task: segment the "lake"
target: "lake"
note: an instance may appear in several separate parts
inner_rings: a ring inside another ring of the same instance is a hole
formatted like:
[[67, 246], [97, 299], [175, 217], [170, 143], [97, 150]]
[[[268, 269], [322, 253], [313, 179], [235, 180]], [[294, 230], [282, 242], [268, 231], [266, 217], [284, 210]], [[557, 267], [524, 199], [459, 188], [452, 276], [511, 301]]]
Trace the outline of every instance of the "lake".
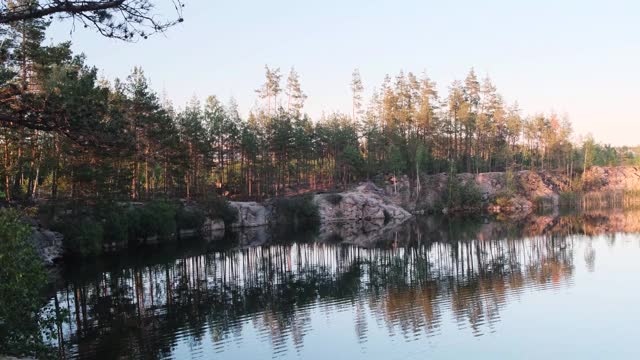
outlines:
[[640, 321], [640, 291], [634, 290], [640, 268], [640, 211], [611, 211], [594, 213], [541, 215], [518, 219], [417, 217], [401, 224], [350, 224], [301, 233], [255, 229], [213, 240], [193, 239], [174, 244], [105, 257], [85, 264], [67, 264], [49, 305], [59, 310], [68, 309], [65, 321], [59, 329], [59, 355], [67, 358], [284, 359], [436, 359], [468, 358], [481, 359], [513, 358], [524, 359], [559, 358], [602, 359], [628, 359], [640, 357], [636, 328]]

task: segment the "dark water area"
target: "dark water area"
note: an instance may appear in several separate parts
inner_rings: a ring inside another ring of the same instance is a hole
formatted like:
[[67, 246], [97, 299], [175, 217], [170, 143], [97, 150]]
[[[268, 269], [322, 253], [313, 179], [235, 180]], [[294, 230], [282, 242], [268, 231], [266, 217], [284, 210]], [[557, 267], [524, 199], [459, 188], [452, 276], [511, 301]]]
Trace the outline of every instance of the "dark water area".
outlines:
[[69, 312], [59, 331], [59, 355], [64, 358], [283, 359], [375, 359], [526, 358], [630, 359], [639, 357], [636, 328], [640, 321], [640, 292], [634, 288], [640, 268], [640, 212], [609, 212], [535, 216], [517, 220], [419, 217], [400, 224], [349, 224], [324, 227], [317, 232], [297, 233], [256, 229], [214, 240], [194, 239], [177, 244], [116, 255], [81, 264], [68, 264], [49, 306]]

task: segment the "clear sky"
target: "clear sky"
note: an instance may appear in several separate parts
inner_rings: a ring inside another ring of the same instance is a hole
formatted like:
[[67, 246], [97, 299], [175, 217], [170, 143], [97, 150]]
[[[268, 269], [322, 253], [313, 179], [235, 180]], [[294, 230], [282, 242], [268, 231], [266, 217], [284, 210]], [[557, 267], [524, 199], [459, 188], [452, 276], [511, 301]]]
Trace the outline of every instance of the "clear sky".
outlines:
[[[106, 78], [126, 77], [134, 65], [141, 65], [159, 93], [164, 90], [176, 106], [181, 106], [193, 96], [217, 95], [224, 100], [234, 96], [245, 116], [256, 101], [255, 89], [263, 82], [265, 64], [280, 68], [285, 75], [293, 65], [300, 74], [303, 89], [308, 95], [305, 110], [315, 118], [325, 111], [350, 111], [349, 84], [352, 70], [358, 66], [367, 90], [380, 85], [385, 74], [396, 75], [400, 69], [421, 73], [424, 69], [443, 91], [454, 79], [462, 79], [472, 66], [481, 78], [488, 74], [508, 102], [518, 101], [524, 114], [553, 111], [568, 115], [577, 134], [592, 133], [599, 141], [620, 145], [640, 145], [640, 91], [640, 1], [580, 1], [574, 0], [500, 1], [398, 1], [239, 1], [183, 0], [185, 22], [164, 34], [132, 44], [103, 38], [82, 28], [72, 33], [70, 23], [56, 23], [49, 35], [54, 41], [73, 40], [75, 52], [85, 52], [89, 64], [96, 65]], [[159, 11], [171, 15], [170, 0], [155, 0], [160, 6]]]

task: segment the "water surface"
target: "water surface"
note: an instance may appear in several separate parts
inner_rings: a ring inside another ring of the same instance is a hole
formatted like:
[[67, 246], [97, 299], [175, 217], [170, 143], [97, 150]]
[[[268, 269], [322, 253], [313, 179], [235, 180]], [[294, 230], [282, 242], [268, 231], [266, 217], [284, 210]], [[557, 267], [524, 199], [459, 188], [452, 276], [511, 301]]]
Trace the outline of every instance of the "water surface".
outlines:
[[60, 355], [69, 358], [285, 359], [445, 359], [471, 357], [478, 359], [514, 358], [533, 359], [563, 357], [585, 359], [639, 358], [636, 327], [640, 320], [640, 293], [635, 287], [640, 269], [640, 212], [613, 212], [539, 216], [518, 220], [417, 218], [401, 224], [356, 224], [323, 228], [319, 234], [274, 232], [258, 229], [212, 241], [198, 240], [101, 259], [87, 264], [69, 266], [51, 303], [59, 309], [69, 309], [68, 317], [61, 328]]

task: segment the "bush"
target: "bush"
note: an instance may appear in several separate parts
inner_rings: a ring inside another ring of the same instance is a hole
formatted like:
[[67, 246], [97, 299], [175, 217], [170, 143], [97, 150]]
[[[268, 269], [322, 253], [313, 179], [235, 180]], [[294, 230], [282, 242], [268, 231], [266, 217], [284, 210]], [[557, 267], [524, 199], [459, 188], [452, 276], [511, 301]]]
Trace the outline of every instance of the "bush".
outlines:
[[341, 203], [341, 202], [343, 198], [341, 194], [337, 193], [331, 193], [324, 196], [325, 200], [329, 202], [331, 204], [335, 206]]
[[42, 336], [50, 338], [54, 336], [54, 315], [41, 307], [46, 302], [42, 295], [47, 279], [44, 267], [32, 244], [28, 240], [32, 229], [27, 225], [21, 222], [19, 214], [15, 210], [0, 209], [0, 305], [0, 354], [16, 356], [34, 356], [38, 358], [52, 357]]
[[313, 201], [313, 195], [304, 195], [287, 198], [279, 198], [274, 200], [273, 204], [276, 215], [276, 222], [279, 224], [293, 225], [295, 229], [302, 226], [316, 226], [320, 224], [320, 219], [318, 207]]
[[482, 195], [479, 189], [474, 182], [470, 181], [463, 183], [454, 176], [450, 176], [448, 182], [447, 186], [441, 197], [441, 203], [443, 207], [446, 207], [452, 210], [477, 209], [482, 206]]
[[237, 209], [231, 206], [226, 198], [219, 196], [215, 194], [211, 194], [200, 204], [204, 209], [206, 215], [211, 219], [222, 219], [226, 226], [236, 221], [238, 214]]
[[156, 235], [161, 239], [167, 239], [174, 235], [176, 230], [176, 206], [166, 201], [153, 201], [139, 208], [135, 208], [129, 211], [129, 220], [131, 224], [131, 229], [135, 237], [146, 239]]
[[177, 209], [176, 217], [177, 229], [201, 229], [203, 225], [206, 220], [206, 214], [201, 210], [197, 208], [191, 208], [181, 207]]
[[69, 253], [80, 256], [92, 256], [100, 254], [102, 250], [104, 231], [103, 227], [101, 223], [87, 216], [83, 216], [78, 218], [68, 217], [59, 222], [54, 225], [55, 230], [61, 232], [64, 236], [64, 247]]
[[501, 208], [503, 208], [511, 206], [511, 198], [508, 193], [500, 193], [495, 196], [494, 200], [494, 204], [500, 207]]
[[103, 237], [104, 243], [124, 243], [128, 241], [129, 237], [129, 230], [130, 224], [128, 211], [124, 207], [112, 202], [105, 203], [101, 203], [97, 204], [95, 211], [97, 217], [103, 225]]
[[111, 212], [105, 215], [103, 229], [104, 229], [103, 238], [105, 243], [111, 243], [113, 242], [122, 244], [128, 241], [129, 237], [129, 218], [124, 210], [120, 212]]

